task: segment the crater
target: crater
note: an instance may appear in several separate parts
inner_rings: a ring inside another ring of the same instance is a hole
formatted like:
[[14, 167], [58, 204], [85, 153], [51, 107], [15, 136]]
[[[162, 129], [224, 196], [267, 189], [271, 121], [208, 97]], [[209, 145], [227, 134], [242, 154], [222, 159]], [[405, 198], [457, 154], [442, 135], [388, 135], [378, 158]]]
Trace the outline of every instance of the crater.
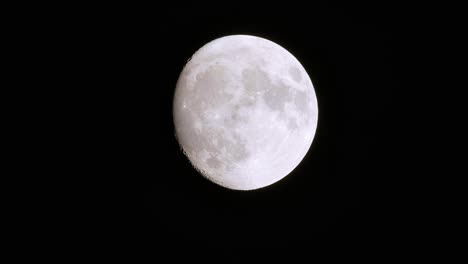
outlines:
[[[225, 130], [208, 130], [201, 134], [197, 137], [195, 137], [190, 140], [192, 149], [200, 158], [206, 166], [212, 169], [217, 169], [224, 168], [222, 169], [232, 168], [232, 166], [240, 161], [246, 160], [249, 156], [249, 153], [246, 146], [246, 142], [237, 134], [233, 132], [229, 132]], [[207, 153], [207, 155], [203, 155], [203, 151]]]
[[181, 75], [178, 80], [176, 86], [177, 88], [178, 86], [178, 90], [182, 89], [186, 90], [184, 89], [189, 89], [192, 87], [189, 87], [189, 83], [188, 78], [186, 73], [185, 75]]
[[238, 161], [244, 160], [248, 158], [249, 154], [246, 147], [246, 143], [242, 140], [238, 134], [233, 134], [234, 140], [234, 142], [231, 142], [230, 147], [231, 148], [227, 148], [233, 160]]

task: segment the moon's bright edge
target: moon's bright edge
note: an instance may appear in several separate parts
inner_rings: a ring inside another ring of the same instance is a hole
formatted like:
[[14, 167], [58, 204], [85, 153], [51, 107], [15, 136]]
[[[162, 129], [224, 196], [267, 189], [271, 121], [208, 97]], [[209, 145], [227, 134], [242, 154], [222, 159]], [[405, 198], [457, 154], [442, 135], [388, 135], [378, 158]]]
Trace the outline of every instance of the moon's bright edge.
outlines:
[[205, 177], [215, 183], [230, 189], [239, 190], [253, 190], [273, 184], [288, 175], [302, 160], [311, 146], [317, 126], [318, 112], [317, 100], [313, 85], [306, 71], [297, 59], [285, 49], [271, 41], [258, 37], [243, 35], [232, 35], [213, 40], [198, 50], [184, 67], [177, 82], [173, 105], [174, 120], [176, 137], [183, 151], [195, 168]]

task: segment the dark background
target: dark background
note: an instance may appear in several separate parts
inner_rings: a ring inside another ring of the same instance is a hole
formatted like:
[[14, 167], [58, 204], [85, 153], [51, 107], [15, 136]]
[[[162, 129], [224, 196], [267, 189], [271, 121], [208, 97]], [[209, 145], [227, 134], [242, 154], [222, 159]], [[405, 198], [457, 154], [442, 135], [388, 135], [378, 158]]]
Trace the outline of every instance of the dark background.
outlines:
[[[72, 87], [61, 104], [77, 106], [73, 115], [83, 126], [73, 126], [78, 159], [74, 161], [81, 183], [98, 195], [98, 199], [84, 192], [76, 199], [79, 204], [85, 201], [90, 206], [83, 206], [86, 213], [76, 216], [94, 236], [109, 239], [154, 243], [173, 241], [209, 245], [283, 245], [300, 240], [313, 240], [318, 236], [346, 237], [352, 240], [369, 240], [379, 239], [399, 228], [391, 201], [399, 195], [391, 191], [395, 178], [396, 137], [393, 115], [396, 106], [391, 103], [399, 91], [398, 58], [395, 42], [400, 28], [397, 9], [390, 6], [303, 4], [291, 3], [260, 5], [232, 2], [215, 6], [179, 3], [173, 5], [135, 6], [112, 6], [89, 8], [84, 12], [73, 13], [73, 19], [61, 28], [63, 34], [56, 46], [65, 50], [64, 60], [76, 61], [74, 67], [63, 72]], [[182, 68], [195, 51], [213, 39], [232, 34], [249, 34], [269, 39], [290, 51], [302, 64], [309, 74], [316, 91], [319, 107], [318, 127], [312, 146], [303, 161], [289, 176], [270, 186], [251, 192], [234, 191], [215, 185], [198, 174], [180, 150], [174, 134], [172, 103], [175, 85]], [[64, 19], [70, 14], [63, 12]]]

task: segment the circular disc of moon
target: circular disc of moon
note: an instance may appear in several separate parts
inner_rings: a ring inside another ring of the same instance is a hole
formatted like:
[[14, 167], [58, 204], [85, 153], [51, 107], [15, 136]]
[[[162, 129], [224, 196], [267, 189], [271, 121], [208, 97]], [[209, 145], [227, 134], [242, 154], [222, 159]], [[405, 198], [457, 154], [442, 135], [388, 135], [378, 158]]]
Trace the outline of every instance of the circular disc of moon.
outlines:
[[174, 123], [176, 137], [184, 153], [192, 164], [204, 177], [217, 184], [230, 189], [239, 190], [253, 190], [273, 184], [292, 172], [303, 159], [311, 146], [317, 126], [318, 112], [316, 95], [311, 81], [306, 71], [297, 59], [285, 49], [271, 41], [257, 37], [245, 35], [232, 35], [213, 40], [198, 50], [184, 67], [177, 82], [173, 104]]

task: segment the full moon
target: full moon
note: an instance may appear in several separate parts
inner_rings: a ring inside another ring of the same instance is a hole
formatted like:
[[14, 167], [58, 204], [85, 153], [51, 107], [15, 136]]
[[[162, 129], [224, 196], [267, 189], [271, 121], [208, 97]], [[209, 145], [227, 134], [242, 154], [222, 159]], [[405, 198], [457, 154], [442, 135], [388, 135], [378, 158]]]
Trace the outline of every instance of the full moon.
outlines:
[[245, 35], [233, 35], [216, 39], [206, 44], [195, 53], [182, 70], [176, 85], [173, 104], [173, 112], [176, 137], [183, 152], [195, 168], [202, 175], [214, 183], [233, 190], [253, 190], [270, 185], [280, 180], [292, 172], [304, 158], [314, 139], [318, 117], [317, 98], [310, 78], [301, 63], [286, 49], [273, 42], [263, 38]]

